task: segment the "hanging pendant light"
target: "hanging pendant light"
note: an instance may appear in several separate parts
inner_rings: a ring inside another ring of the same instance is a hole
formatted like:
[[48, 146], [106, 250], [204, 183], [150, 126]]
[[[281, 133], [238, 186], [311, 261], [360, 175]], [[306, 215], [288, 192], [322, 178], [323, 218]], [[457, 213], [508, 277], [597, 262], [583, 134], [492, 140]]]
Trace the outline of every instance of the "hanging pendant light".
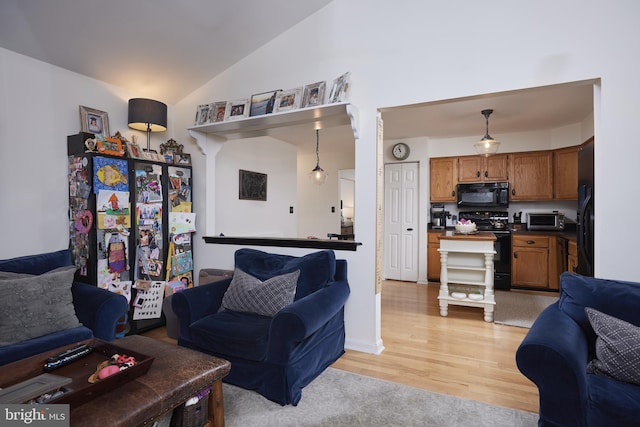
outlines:
[[489, 156], [496, 153], [500, 144], [500, 142], [496, 140], [489, 135], [489, 116], [493, 113], [493, 109], [486, 109], [481, 111], [481, 114], [483, 114], [486, 120], [486, 131], [484, 136], [479, 142], [474, 145], [476, 147], [477, 153], [485, 156]]
[[326, 181], [328, 175], [319, 165], [319, 129], [316, 129], [316, 158], [317, 162], [315, 167], [309, 174], [309, 178], [317, 185], [323, 185]]

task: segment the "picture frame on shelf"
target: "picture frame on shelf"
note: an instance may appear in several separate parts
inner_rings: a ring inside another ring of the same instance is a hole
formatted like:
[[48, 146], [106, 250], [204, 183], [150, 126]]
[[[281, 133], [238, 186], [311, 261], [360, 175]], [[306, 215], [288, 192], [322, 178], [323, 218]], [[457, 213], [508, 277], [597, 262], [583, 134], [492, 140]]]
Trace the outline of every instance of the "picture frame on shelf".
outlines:
[[302, 108], [317, 106], [324, 104], [326, 87], [326, 81], [322, 81], [307, 85], [306, 85], [304, 89]]
[[250, 98], [245, 98], [232, 101], [227, 101], [225, 112], [225, 120], [234, 120], [246, 118], [249, 116], [250, 104]]
[[143, 159], [143, 154], [142, 156], [143, 151], [140, 146], [136, 143], [135, 142], [127, 141], [126, 144], [127, 153], [130, 158], [137, 159]]
[[273, 90], [268, 92], [252, 95], [251, 99], [251, 103], [249, 116], [257, 116], [266, 114], [270, 114], [274, 111], [274, 107], [276, 102], [276, 98], [278, 94], [282, 90]]
[[160, 147], [160, 153], [163, 154], [170, 152], [171, 153], [181, 153], [184, 147], [183, 144], [179, 144], [172, 138], [165, 143], [161, 144], [160, 143], [159, 149]]
[[190, 166], [191, 164], [191, 155], [187, 153], [175, 153], [173, 157], [173, 165]]
[[125, 150], [123, 146], [122, 140], [118, 138], [105, 137], [104, 139], [98, 139], [97, 144], [97, 151], [102, 154], [111, 155], [121, 157], [123, 157], [125, 153]]
[[79, 109], [81, 125], [81, 131], [84, 132], [96, 134], [101, 134], [106, 136], [110, 136], [109, 131], [108, 113], [103, 111], [81, 105], [80, 104]]
[[299, 108], [301, 104], [302, 100], [303, 88], [301, 87], [290, 89], [291, 90], [282, 91], [277, 94], [275, 108], [275, 112], [282, 112], [294, 110]]
[[151, 150], [146, 151], [148, 150], [144, 149], [142, 154], [142, 158], [145, 160], [154, 161], [160, 161], [164, 162], [164, 157], [159, 155], [156, 150], [151, 149]]
[[210, 116], [211, 104], [202, 104], [198, 106], [198, 107], [196, 115], [195, 125], [202, 125], [208, 123], [210, 119]]
[[336, 103], [345, 101], [347, 99], [350, 81], [350, 72], [346, 72], [346, 73], [335, 79], [334, 78], [333, 84], [329, 98], [329, 103]]
[[213, 110], [211, 115], [212, 119], [212, 122], [220, 122], [224, 121], [225, 117], [225, 113], [227, 102], [225, 101], [220, 101], [222, 102], [217, 102], [213, 103]]
[[174, 162], [174, 152], [166, 152], [163, 154], [164, 162], [168, 164], [173, 164]]

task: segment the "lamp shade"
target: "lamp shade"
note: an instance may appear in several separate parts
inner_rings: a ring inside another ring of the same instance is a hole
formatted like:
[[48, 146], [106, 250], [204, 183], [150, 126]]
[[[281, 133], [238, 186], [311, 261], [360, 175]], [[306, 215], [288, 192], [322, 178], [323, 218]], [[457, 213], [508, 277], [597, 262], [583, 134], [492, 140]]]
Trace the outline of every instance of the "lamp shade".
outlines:
[[161, 102], [150, 99], [142, 98], [131, 98], [128, 103], [128, 127], [141, 131], [160, 132], [167, 130], [167, 105]]

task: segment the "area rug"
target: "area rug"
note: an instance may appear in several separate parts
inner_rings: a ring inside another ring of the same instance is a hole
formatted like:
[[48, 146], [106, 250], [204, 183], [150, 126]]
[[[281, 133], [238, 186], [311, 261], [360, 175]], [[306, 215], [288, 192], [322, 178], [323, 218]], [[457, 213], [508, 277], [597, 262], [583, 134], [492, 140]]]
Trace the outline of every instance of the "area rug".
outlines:
[[525, 293], [510, 291], [495, 291], [495, 299], [496, 303], [494, 311], [494, 322], [507, 325], [530, 328], [534, 321], [545, 308], [558, 300], [558, 296], [551, 296]]
[[246, 390], [224, 383], [223, 387], [225, 422], [226, 427], [311, 426], [364, 426], [368, 427], [389, 426], [486, 427], [512, 427], [537, 426], [537, 414], [492, 405], [420, 389], [330, 368], [302, 390], [302, 398], [297, 406], [282, 406], [268, 400], [255, 392]]

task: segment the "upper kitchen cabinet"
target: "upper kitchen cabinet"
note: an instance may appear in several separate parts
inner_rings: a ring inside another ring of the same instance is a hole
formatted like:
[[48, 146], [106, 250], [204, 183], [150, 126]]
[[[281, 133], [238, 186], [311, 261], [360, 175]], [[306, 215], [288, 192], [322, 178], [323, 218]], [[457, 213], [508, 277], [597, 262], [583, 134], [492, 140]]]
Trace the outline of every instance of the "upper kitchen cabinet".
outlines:
[[522, 201], [553, 200], [553, 151], [535, 151], [529, 152], [514, 153], [510, 154], [510, 167], [509, 180], [511, 188], [511, 201]]
[[430, 200], [433, 202], [456, 202], [457, 198], [456, 192], [456, 188], [458, 177], [458, 157], [443, 157], [439, 158], [430, 158]]
[[554, 199], [561, 200], [578, 200], [578, 156], [579, 146], [573, 146], [554, 151]]
[[484, 156], [463, 156], [458, 158], [458, 182], [463, 183], [488, 182], [507, 181], [509, 172], [508, 161], [508, 154], [500, 154], [502, 155]]

